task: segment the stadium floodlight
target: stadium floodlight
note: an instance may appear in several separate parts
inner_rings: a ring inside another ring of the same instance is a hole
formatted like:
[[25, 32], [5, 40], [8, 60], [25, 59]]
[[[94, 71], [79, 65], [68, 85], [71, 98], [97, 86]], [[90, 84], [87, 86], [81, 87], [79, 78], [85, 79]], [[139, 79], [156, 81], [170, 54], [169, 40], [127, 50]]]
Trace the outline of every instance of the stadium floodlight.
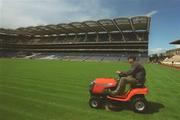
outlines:
[[89, 26], [92, 27], [94, 27], [98, 26], [97, 22], [95, 21], [85, 21], [84, 23]]
[[116, 18], [114, 19], [118, 25], [125, 24], [130, 24], [129, 18]]
[[116, 23], [119, 29], [120, 27], [121, 31], [124, 31], [122, 32], [127, 31], [132, 31], [132, 28], [131, 23], [129, 18], [121, 17], [123, 18], [115, 18], [114, 21]]
[[46, 27], [54, 29], [57, 29], [57, 26], [55, 25], [47, 25]]
[[113, 20], [109, 19], [100, 19], [102, 20], [98, 20], [98, 24], [99, 23], [104, 27], [105, 27], [107, 31], [108, 29], [108, 32], [116, 31], [120, 31], [119, 30], [115, 24], [114, 24]]
[[113, 26], [113, 24], [112, 20], [108, 19], [101, 19], [103, 20], [98, 20], [98, 22], [105, 26]]
[[145, 16], [135, 16], [137, 17], [132, 17], [131, 19], [133, 26], [135, 30], [148, 30], [148, 25], [149, 17]]
[[78, 22], [71, 22], [73, 23], [69, 23], [77, 28], [84, 28], [85, 27], [82, 23]]
[[57, 24], [60, 26], [67, 29], [73, 29], [73, 27], [67, 24]]
[[141, 17], [135, 17], [131, 18], [134, 25], [135, 24], [147, 24], [148, 20], [148, 18], [143, 16], [144, 17], [139, 16]]

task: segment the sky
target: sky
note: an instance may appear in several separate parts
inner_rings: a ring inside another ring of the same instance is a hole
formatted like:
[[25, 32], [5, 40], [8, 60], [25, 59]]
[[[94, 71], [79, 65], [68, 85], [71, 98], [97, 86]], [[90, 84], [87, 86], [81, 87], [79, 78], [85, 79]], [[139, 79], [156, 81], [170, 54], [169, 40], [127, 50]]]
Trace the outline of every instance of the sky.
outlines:
[[176, 45], [177, 46], [168, 44], [175, 40], [180, 39], [180, 0], [0, 0], [0, 28], [12, 28], [14, 29], [20, 27], [42, 25], [51, 24], [66, 23], [78, 21], [93, 20], [108, 18], [127, 17], [141, 15], [150, 15], [152, 12], [152, 17], [150, 29], [149, 40], [149, 54], [164, 52], [166, 50], [176, 48], [180, 48], [180, 46]]

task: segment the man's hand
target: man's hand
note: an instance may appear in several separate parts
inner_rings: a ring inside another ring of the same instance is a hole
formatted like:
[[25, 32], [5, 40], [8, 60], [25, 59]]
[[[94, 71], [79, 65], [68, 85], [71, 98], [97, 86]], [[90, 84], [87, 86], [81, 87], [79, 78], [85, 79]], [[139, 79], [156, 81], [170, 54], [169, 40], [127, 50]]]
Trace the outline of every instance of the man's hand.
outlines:
[[123, 73], [120, 71], [116, 71], [117, 74]]

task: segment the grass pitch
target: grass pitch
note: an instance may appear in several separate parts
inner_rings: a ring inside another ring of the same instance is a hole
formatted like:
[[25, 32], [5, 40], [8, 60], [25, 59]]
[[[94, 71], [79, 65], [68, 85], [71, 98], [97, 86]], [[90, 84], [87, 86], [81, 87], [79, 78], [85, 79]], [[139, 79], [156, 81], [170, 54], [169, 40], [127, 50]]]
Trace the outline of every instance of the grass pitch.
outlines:
[[126, 109], [119, 111], [114, 111], [110, 112], [105, 110], [98, 110], [90, 108], [88, 104], [89, 97], [88, 88], [90, 81], [91, 81], [98, 77], [114, 77], [116, 76], [114, 72], [117, 70], [127, 70], [129, 67], [129, 65], [125, 63], [115, 62], [81, 62], [61, 61], [55, 60], [51, 61], [47, 60], [31, 60], [9, 59], [0, 59], [0, 120], [98, 120], [160, 120], [180, 120], [180, 74], [180, 70], [175, 69], [158, 65], [148, 64], [144, 65], [147, 71], [147, 81], [146, 86], [149, 88], [150, 92], [147, 97], [147, 99], [149, 102], [149, 111], [145, 114], [138, 114]]

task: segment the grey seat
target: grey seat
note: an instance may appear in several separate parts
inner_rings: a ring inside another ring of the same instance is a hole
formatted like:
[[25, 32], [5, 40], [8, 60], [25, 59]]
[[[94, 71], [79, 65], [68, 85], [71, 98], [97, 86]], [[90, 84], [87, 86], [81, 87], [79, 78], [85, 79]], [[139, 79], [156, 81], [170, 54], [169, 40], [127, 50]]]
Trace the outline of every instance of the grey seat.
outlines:
[[131, 88], [144, 88], [144, 86], [145, 88], [144, 83], [137, 83], [132, 85], [131, 84]]

